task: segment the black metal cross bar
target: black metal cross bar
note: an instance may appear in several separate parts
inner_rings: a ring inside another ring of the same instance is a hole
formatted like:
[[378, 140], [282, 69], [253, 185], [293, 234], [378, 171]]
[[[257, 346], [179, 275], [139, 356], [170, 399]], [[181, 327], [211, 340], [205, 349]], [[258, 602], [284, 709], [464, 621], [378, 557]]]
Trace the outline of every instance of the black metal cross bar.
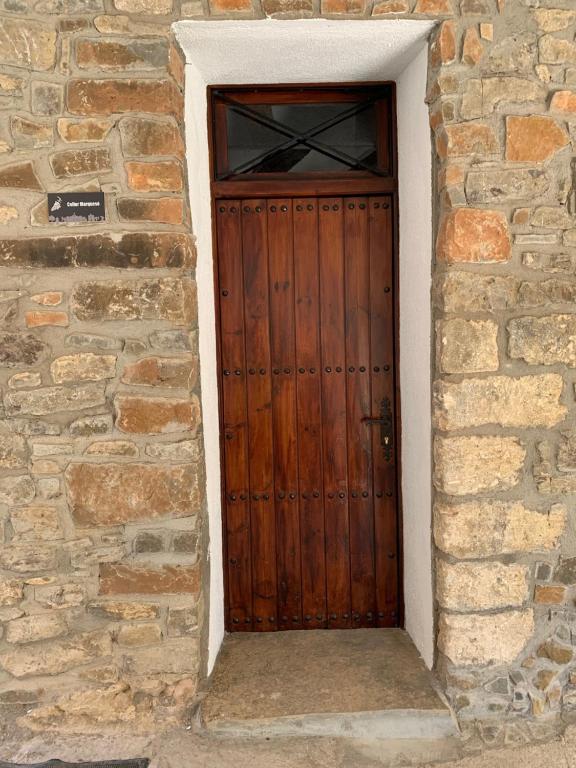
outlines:
[[224, 174], [219, 174], [218, 179], [223, 180], [233, 175], [249, 171], [267, 159], [292, 147], [301, 144], [315, 150], [335, 160], [343, 163], [353, 168], [358, 167], [368, 171], [375, 175], [385, 176], [384, 172], [342, 151], [328, 147], [325, 143], [313, 139], [313, 137], [349, 118], [364, 111], [374, 104], [380, 94], [374, 96], [358, 104], [341, 114], [331, 118], [302, 133], [295, 130], [277, 120], [271, 119], [219, 92], [215, 92], [215, 96], [228, 105], [234, 111], [251, 119], [255, 122], [273, 130], [282, 135], [289, 137], [289, 140]]

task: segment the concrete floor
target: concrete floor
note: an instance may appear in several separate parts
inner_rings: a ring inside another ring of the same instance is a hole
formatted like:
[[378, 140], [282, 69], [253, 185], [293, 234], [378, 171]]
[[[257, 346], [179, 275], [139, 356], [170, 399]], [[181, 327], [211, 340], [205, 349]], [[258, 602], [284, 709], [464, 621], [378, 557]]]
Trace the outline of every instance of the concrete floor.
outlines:
[[208, 730], [233, 734], [272, 735], [304, 734], [326, 736], [392, 736], [402, 738], [438, 738], [456, 733], [449, 710], [434, 688], [432, 675], [426, 668], [411, 640], [403, 630], [356, 629], [352, 630], [320, 630], [273, 633], [237, 633], [226, 637], [201, 710], [203, 724]]
[[0, 760], [27, 763], [37, 763], [53, 758], [71, 761], [116, 759], [147, 756], [152, 760], [150, 768], [397, 768], [404, 766], [428, 768], [439, 759], [444, 768], [569, 768], [576, 768], [576, 727], [569, 727], [563, 738], [544, 744], [489, 751], [473, 756], [455, 760], [448, 754], [437, 754], [422, 744], [412, 747], [408, 742], [402, 749], [382, 748], [376, 753], [373, 743], [363, 743], [352, 740], [298, 739], [251, 740], [219, 738], [205, 734], [193, 734], [183, 730], [154, 737], [118, 735], [114, 736], [37, 736], [24, 743], [7, 741], [0, 745]]

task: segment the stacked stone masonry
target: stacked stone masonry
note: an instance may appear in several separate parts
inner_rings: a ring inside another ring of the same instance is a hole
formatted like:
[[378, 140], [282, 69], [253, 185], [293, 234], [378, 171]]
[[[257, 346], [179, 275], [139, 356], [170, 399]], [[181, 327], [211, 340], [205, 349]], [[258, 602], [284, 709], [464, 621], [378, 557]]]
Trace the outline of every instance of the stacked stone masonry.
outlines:
[[[187, 199], [183, 119], [183, 63], [170, 27], [179, 19], [308, 18], [434, 19], [427, 98], [433, 135], [437, 243], [434, 270], [434, 532], [438, 650], [436, 668], [461, 721], [510, 722], [506, 738], [526, 738], [525, 719], [576, 709], [576, 125], [576, 9], [568, 0], [0, 0], [0, 704], [21, 712], [20, 724], [33, 729], [147, 728], [180, 720], [206, 670], [208, 564], [194, 272], [195, 254]], [[48, 225], [45, 195], [47, 191], [104, 191], [108, 213], [106, 224]], [[485, 726], [484, 740], [504, 739], [502, 727]]]

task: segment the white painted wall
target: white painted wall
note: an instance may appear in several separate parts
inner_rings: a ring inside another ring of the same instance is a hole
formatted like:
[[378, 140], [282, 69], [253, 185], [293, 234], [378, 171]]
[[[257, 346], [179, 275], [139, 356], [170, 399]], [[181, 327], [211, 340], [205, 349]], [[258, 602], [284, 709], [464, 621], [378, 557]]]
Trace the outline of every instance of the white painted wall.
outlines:
[[429, 667], [433, 665], [434, 647], [431, 512], [432, 504], [431, 395], [431, 305], [432, 237], [432, 156], [428, 109], [424, 101], [426, 90], [428, 59], [427, 50], [423, 49], [397, 79], [397, 99], [400, 230], [400, 370], [402, 425], [402, 471], [405, 616], [406, 628]]
[[431, 144], [425, 100], [427, 39], [434, 23], [420, 20], [393, 20], [331, 21], [318, 19], [293, 21], [181, 21], [173, 26], [187, 59], [185, 124], [192, 217], [198, 252], [197, 272], [202, 402], [205, 438], [210, 549], [209, 673], [213, 666], [224, 635], [224, 607], [218, 404], [216, 366], [216, 338], [207, 125], [207, 85], [397, 80], [398, 88], [400, 219], [400, 258], [406, 262], [400, 273], [401, 347], [400, 373], [404, 438], [403, 456], [404, 536], [407, 628], [429, 667], [433, 660], [433, 635], [431, 569], [430, 443], [430, 285], [431, 263]]

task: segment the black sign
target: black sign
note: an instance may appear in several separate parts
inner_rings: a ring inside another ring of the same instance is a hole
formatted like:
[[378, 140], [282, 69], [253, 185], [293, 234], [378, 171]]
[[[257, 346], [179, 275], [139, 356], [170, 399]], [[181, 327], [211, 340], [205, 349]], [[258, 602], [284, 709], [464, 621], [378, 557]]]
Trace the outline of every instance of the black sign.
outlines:
[[49, 222], [98, 222], [105, 221], [105, 202], [104, 193], [100, 192], [93, 193], [70, 193], [48, 194], [48, 212]]

